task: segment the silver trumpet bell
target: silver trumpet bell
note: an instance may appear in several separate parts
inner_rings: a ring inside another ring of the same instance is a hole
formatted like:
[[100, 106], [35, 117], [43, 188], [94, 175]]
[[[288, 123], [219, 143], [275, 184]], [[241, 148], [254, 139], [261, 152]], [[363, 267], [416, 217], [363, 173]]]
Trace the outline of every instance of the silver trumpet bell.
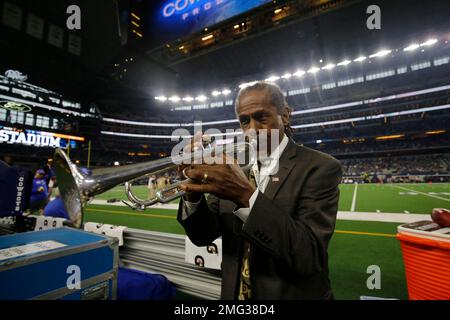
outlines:
[[133, 209], [142, 210], [156, 203], [166, 203], [185, 195], [180, 187], [188, 178], [176, 182], [168, 186], [158, 189], [152, 198], [146, 200], [138, 197], [132, 192], [132, 181], [147, 175], [167, 173], [177, 169], [178, 165], [189, 162], [194, 164], [201, 163], [203, 159], [211, 159], [219, 154], [227, 155], [232, 151], [234, 160], [239, 159], [238, 163], [244, 172], [249, 170], [257, 160], [256, 147], [253, 142], [234, 143], [232, 147], [224, 146], [204, 150], [174, 157], [168, 157], [156, 160], [135, 164], [95, 169], [89, 173], [84, 171], [73, 163], [62, 149], [56, 149], [54, 156], [53, 165], [56, 173], [60, 194], [71, 221], [73, 227], [80, 228], [83, 222], [83, 207], [94, 196], [105, 192], [120, 184], [125, 183], [125, 192], [131, 204], [122, 201]]

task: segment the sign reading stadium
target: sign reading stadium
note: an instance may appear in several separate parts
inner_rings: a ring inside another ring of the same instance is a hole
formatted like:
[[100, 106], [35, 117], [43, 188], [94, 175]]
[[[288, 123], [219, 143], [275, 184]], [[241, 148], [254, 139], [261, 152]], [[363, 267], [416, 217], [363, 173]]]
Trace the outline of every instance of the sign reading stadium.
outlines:
[[8, 110], [16, 111], [21, 112], [29, 112], [33, 109], [31, 107], [25, 104], [9, 101], [0, 101], [0, 108], [2, 108]]
[[70, 136], [50, 132], [27, 130], [22, 131], [11, 128], [0, 127], [0, 143], [17, 144], [39, 147], [62, 148], [67, 148], [70, 140], [71, 147], [75, 147], [75, 141], [72, 140], [84, 141], [84, 137]]

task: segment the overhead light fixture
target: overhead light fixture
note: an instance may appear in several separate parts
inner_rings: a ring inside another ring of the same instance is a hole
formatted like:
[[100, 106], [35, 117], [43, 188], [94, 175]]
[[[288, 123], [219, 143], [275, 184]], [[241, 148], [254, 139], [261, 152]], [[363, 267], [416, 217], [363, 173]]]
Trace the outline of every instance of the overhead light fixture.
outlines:
[[273, 75], [265, 79], [265, 81], [272, 82], [274, 82], [280, 79], [280, 77], [275, 75]]
[[380, 51], [376, 53], [369, 56], [371, 58], [379, 57], [383, 57], [391, 53], [393, 51], [391, 50], [380, 50]]
[[292, 74], [290, 73], [286, 73], [280, 78], [284, 79], [288, 79], [292, 77]]
[[162, 101], [166, 101], [169, 99], [167, 97], [163, 96], [159, 96], [155, 97], [155, 100]]
[[297, 77], [302, 77], [306, 72], [303, 70], [297, 70], [293, 75]]
[[430, 39], [425, 42], [419, 45], [422, 46], [431, 46], [437, 43], [439, 41], [436, 39]]
[[237, 25], [233, 25], [235, 26], [232, 28], [237, 29], [240, 27], [238, 23]]
[[310, 73], [314, 74], [318, 72], [319, 70], [320, 72], [320, 68], [314, 66], [312, 67], [308, 70], [308, 73]]
[[335, 68], [336, 65], [331, 63], [329, 64], [325, 65], [327, 66], [322, 67], [323, 70], [330, 70], [334, 68]]
[[354, 58], [354, 62], [361, 62], [367, 59], [367, 57], [365, 56], [361, 56], [359, 57], [355, 59]]
[[351, 63], [351, 61], [349, 60], [345, 60], [337, 64], [339, 66], [345, 66]]
[[142, 19], [134, 13], [132, 11], [131, 16], [140, 21]]
[[185, 46], [183, 45], [179, 47], [179, 50], [184, 50]]
[[213, 96], [215, 97], [220, 95], [222, 93], [220, 91], [216, 90], [215, 89], [212, 93]]
[[273, 11], [275, 12], [273, 13], [277, 14], [281, 12], [282, 11], [284, 10], [280, 8], [277, 9]]
[[169, 98], [170, 101], [175, 102], [179, 102], [181, 99], [177, 96], [173, 96]]
[[400, 139], [406, 136], [402, 134], [398, 134], [400, 135], [396, 135], [380, 136], [375, 138], [377, 141], [390, 140]]
[[446, 133], [446, 130], [438, 130], [434, 131], [428, 131], [424, 134], [429, 135], [435, 135], [442, 134]]
[[197, 97], [194, 99], [197, 101], [203, 102], [207, 100], [207, 97], [203, 95], [201, 95]]
[[181, 100], [188, 102], [190, 102], [194, 100], [194, 98], [189, 96], [185, 97]]
[[139, 37], [142, 38], [143, 36], [141, 33], [135, 30], [132, 30], [134, 34], [135, 34]]
[[416, 44], [412, 44], [402, 50], [407, 52], [409, 51], [412, 51], [417, 50], [420, 46], [421, 45], [414, 43]]
[[223, 95], [227, 95], [231, 93], [231, 90], [227, 89], [224, 89], [222, 92]]
[[206, 41], [212, 39], [214, 37], [211, 33], [210, 35], [208, 35], [202, 38], [202, 41]]

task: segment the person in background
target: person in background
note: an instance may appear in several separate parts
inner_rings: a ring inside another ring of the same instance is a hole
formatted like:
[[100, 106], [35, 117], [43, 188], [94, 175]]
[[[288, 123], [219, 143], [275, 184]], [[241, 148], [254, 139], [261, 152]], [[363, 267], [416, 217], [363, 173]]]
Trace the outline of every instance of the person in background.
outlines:
[[36, 213], [38, 211], [42, 210], [46, 205], [48, 201], [48, 189], [47, 184], [45, 178], [45, 172], [42, 168], [36, 171], [34, 179], [33, 179], [31, 195], [30, 206], [32, 213]]
[[64, 218], [68, 220], [70, 220], [69, 216], [64, 206], [63, 200], [60, 197], [58, 188], [54, 188], [54, 190], [53, 190], [55, 198], [46, 205], [44, 209], [44, 216], [51, 217]]
[[156, 181], [157, 181], [157, 187], [158, 189], [162, 189], [166, 187], [168, 183], [168, 180], [166, 174], [163, 176], [158, 177]]
[[148, 183], [149, 196], [147, 197], [150, 199], [154, 199], [156, 196], [156, 188], [155, 190], [156, 182], [156, 177], [155, 175], [151, 175], [149, 178]]
[[[52, 195], [53, 191], [57, 188], [56, 176], [52, 176], [48, 184], [48, 199], [50, 202]], [[54, 193], [53, 196], [55, 196]]]
[[46, 181], [47, 185], [48, 185], [52, 178], [56, 176], [54, 171], [52, 168], [52, 163], [53, 159], [49, 159], [47, 163], [44, 167], [43, 169], [45, 173], [45, 175], [44, 177]]
[[8, 166], [12, 166], [14, 165], [13, 163], [13, 159], [11, 155], [5, 155], [3, 156], [3, 160]]

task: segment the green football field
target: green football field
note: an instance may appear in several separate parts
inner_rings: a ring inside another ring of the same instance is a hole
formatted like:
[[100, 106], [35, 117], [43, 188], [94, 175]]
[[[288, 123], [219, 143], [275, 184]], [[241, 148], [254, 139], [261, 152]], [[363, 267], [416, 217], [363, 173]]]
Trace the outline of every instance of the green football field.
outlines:
[[[330, 276], [334, 292], [337, 299], [358, 299], [363, 296], [404, 299], [408, 298], [402, 258], [399, 242], [396, 238], [396, 227], [401, 223], [393, 223], [369, 221], [360, 221], [338, 220], [335, 233], [330, 244], [329, 253]], [[341, 185], [341, 194], [339, 206], [339, 211], [352, 211], [359, 214], [363, 217], [365, 212], [378, 212], [382, 215], [391, 213], [412, 214], [429, 214], [434, 207], [449, 207], [450, 197], [450, 184], [399, 184], [393, 185], [361, 184], [359, 185]], [[184, 229], [176, 222], [176, 209], [149, 209], [143, 212], [134, 211], [125, 206], [120, 206], [91, 204], [85, 210], [86, 216], [85, 221], [122, 225], [134, 228], [171, 233], [184, 234]], [[381, 268], [381, 289], [369, 290], [366, 283], [369, 276], [366, 269], [373, 264]], [[100, 200], [117, 199], [126, 199], [122, 187], [117, 187], [95, 198]], [[138, 186], [134, 188], [136, 194], [143, 198], [147, 196], [146, 187]]]

